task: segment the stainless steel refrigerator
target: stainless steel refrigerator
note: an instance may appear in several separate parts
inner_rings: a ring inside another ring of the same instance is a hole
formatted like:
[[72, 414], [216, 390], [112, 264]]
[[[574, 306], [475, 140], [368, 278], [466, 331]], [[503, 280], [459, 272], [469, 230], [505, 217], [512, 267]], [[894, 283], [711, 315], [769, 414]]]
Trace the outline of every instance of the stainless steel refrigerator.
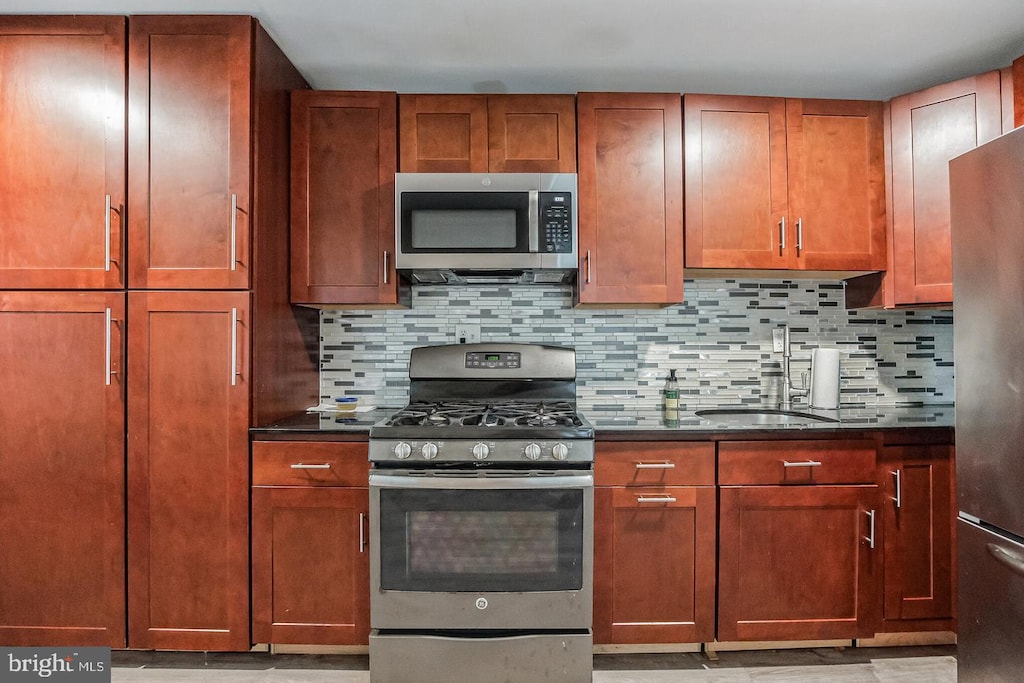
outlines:
[[950, 161], [954, 288], [954, 332], [958, 517], [958, 682], [1019, 681], [1024, 673], [1024, 128], [1020, 128]]

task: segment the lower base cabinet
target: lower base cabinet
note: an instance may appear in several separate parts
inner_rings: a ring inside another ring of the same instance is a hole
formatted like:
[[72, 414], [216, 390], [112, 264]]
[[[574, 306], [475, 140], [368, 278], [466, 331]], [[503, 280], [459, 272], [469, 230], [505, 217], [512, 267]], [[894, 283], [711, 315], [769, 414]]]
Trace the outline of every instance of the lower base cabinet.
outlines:
[[252, 586], [253, 606], [252, 637], [258, 643], [321, 645], [367, 645], [369, 630], [369, 582], [367, 445], [359, 442], [254, 442], [253, 447], [252, 534]]

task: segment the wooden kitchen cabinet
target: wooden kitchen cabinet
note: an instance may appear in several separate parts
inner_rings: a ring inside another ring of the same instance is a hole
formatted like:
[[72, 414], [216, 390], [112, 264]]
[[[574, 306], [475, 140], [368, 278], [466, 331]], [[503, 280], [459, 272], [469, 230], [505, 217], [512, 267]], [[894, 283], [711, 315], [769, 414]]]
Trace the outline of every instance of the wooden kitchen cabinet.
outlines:
[[253, 641], [261, 643], [321, 645], [367, 645], [369, 630], [369, 600], [367, 446], [365, 442], [253, 442], [252, 549]]
[[316, 91], [307, 90], [291, 93], [291, 302], [301, 304], [399, 304], [398, 276], [394, 268], [395, 246], [395, 191], [397, 116], [396, 93]]
[[953, 446], [949, 444], [888, 446], [883, 448], [879, 471], [883, 497], [884, 563], [884, 579], [883, 632], [906, 631], [955, 630], [955, 499]]
[[123, 285], [123, 221], [125, 198], [125, 17], [112, 16], [0, 16], [0, 111], [4, 112], [0, 133], [0, 265], [0, 289], [115, 289]]
[[516, 172], [551, 173], [576, 171], [575, 99], [572, 95], [461, 95], [399, 95], [400, 171], [405, 172]]
[[124, 440], [124, 294], [115, 292], [0, 292], [0, 392], [5, 398], [0, 404], [0, 549], [0, 643], [13, 646], [90, 646], [125, 647]]
[[594, 642], [599, 644], [650, 643], [690, 643], [710, 641], [714, 637], [716, 497], [715, 493], [714, 448], [712, 443], [632, 442], [596, 443], [595, 470], [595, 499]]
[[681, 104], [677, 94], [581, 93], [577, 96], [580, 270], [577, 301], [582, 304], [668, 304], [683, 302], [682, 151]]
[[699, 95], [684, 96], [686, 227], [686, 266], [693, 268], [823, 270], [855, 271], [885, 269], [885, 197], [882, 102]]
[[248, 436], [250, 390], [249, 331], [251, 327], [250, 292], [138, 292], [129, 292], [128, 366], [128, 623], [130, 647], [146, 649], [215, 650], [249, 650], [249, 479]]
[[[833, 445], [830, 441], [724, 442], [719, 444], [720, 514], [719, 518], [718, 641], [751, 641], [844, 639], [872, 636], [879, 622], [878, 590], [882, 569], [881, 543], [882, 537], [878, 487], [874, 483], [874, 462], [844, 470], [843, 457], [828, 457]], [[858, 447], [850, 443], [839, 446], [849, 453], [873, 454], [874, 441], [864, 440]], [[792, 484], [778, 485], [780, 480], [788, 481], [792, 470], [801, 473]], [[815, 483], [819, 473], [823, 480], [838, 483]]]

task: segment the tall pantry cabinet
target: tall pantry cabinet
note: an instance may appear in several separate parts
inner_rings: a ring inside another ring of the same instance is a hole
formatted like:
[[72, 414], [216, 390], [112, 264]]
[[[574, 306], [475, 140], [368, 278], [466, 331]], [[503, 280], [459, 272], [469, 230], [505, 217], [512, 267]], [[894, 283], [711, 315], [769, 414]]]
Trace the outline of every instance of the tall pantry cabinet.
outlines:
[[[97, 486], [94, 493], [116, 509], [101, 526], [86, 507], [67, 516], [123, 541], [119, 548], [108, 546], [110, 580], [108, 630], [89, 641], [116, 647], [242, 651], [250, 646], [248, 570], [248, 426], [294, 412], [315, 399], [316, 369], [305, 348], [316, 327], [314, 315], [288, 305], [288, 93], [307, 84], [260, 26], [250, 16], [135, 16], [121, 19], [121, 88], [108, 88], [103, 111], [79, 102], [79, 118], [108, 120], [120, 96], [121, 159], [127, 154], [128, 173], [99, 198], [101, 229], [81, 228], [83, 233], [98, 233], [120, 281], [86, 278], [49, 285], [36, 280], [3, 280], [5, 287], [111, 288], [108, 292], [52, 292], [51, 296], [76, 298], [94, 316], [79, 315], [80, 325], [102, 336], [105, 373], [125, 411], [109, 410], [108, 434], [119, 434], [119, 446], [105, 441], [110, 481], [125, 482], [121, 487]], [[58, 471], [85, 456], [100, 463], [99, 445], [59, 425], [64, 417], [51, 412], [57, 403], [92, 401], [101, 390], [78, 386], [73, 378], [86, 373], [86, 359], [62, 329], [37, 312], [69, 306], [39, 300], [36, 315], [10, 319], [25, 332], [0, 338], [0, 354], [17, 345], [49, 349], [25, 356], [55, 377], [67, 391], [0, 417], [2, 431], [23, 435], [34, 451], [8, 455], [19, 466], [2, 468], [0, 487], [22, 490], [37, 483], [24, 463], [48, 456]], [[54, 644], [36, 630], [41, 621], [75, 611], [40, 610], [29, 618], [19, 612], [49, 580], [31, 586], [26, 567], [66, 562], [59, 550], [35, 542], [25, 567], [8, 568], [23, 561], [7, 555], [0, 563], [5, 592], [0, 601], [0, 633], [11, 633], [9, 642]], [[14, 262], [7, 237], [17, 234], [42, 254], [72, 249], [73, 240], [51, 238], [44, 219], [31, 213], [38, 199], [16, 216], [0, 214], [0, 267]], [[24, 100], [44, 106], [55, 87], [51, 68], [23, 81], [37, 90]], [[0, 308], [0, 320], [34, 303], [28, 293], [9, 293]], [[13, 511], [25, 524], [57, 527], [68, 519], [50, 521], [23, 504]], [[36, 427], [25, 414], [50, 414], [53, 427], [37, 427], [46, 439], [30, 439], [23, 430]], [[36, 17], [40, 26], [89, 24], [95, 17]], [[5, 362], [0, 374], [6, 384], [25, 383], [24, 375]], [[66, 174], [67, 193], [93, 188], [77, 174]], [[93, 599], [69, 586], [64, 605]], [[56, 127], [51, 134], [79, 141], [77, 131]], [[24, 62], [0, 59], [1, 69], [18, 69]], [[89, 169], [90, 156], [79, 152], [78, 162]], [[5, 548], [11, 523], [0, 527]], [[14, 138], [0, 138], [8, 150]]]

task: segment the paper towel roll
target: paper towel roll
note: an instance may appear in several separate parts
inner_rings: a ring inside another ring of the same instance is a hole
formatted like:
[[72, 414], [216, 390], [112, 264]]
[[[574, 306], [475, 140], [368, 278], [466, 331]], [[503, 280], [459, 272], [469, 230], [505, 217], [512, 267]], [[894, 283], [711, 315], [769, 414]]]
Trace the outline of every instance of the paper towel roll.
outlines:
[[840, 384], [840, 349], [828, 348], [818, 348], [812, 350], [811, 381], [809, 403], [812, 408], [835, 409], [839, 407]]

